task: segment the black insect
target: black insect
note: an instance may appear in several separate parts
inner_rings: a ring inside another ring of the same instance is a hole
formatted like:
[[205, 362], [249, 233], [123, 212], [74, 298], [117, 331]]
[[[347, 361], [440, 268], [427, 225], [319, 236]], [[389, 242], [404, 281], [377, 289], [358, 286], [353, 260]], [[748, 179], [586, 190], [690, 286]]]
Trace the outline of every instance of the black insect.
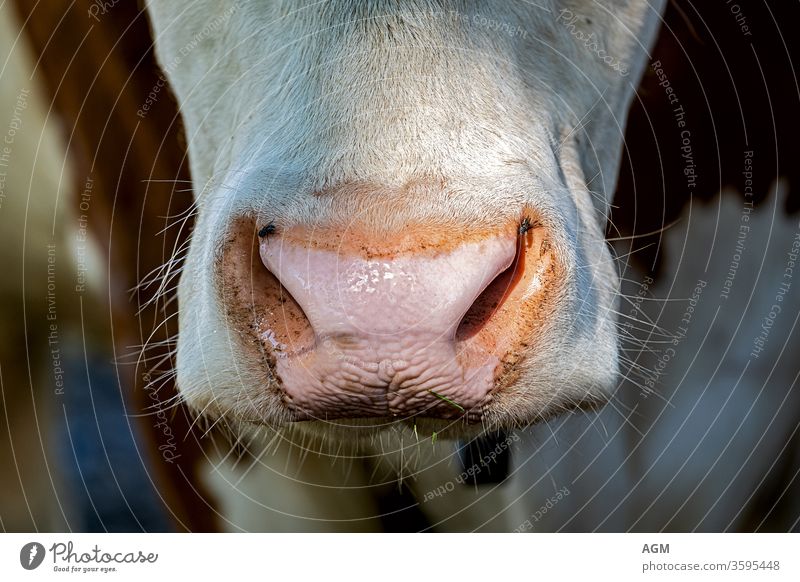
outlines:
[[525, 235], [533, 226], [529, 217], [525, 216], [522, 220], [518, 229], [518, 235], [521, 236]]
[[274, 233], [276, 229], [274, 222], [270, 222], [270, 223], [266, 225], [259, 230], [258, 235], [261, 238]]

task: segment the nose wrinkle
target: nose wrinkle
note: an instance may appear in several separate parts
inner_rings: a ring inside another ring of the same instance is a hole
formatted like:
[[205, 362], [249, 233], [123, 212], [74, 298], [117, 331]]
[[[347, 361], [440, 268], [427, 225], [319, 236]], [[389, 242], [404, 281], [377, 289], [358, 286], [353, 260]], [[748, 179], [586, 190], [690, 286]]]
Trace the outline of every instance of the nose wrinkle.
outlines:
[[419, 255], [408, 253], [393, 257], [372, 259], [302, 246], [293, 242], [271, 239], [261, 242], [260, 251], [263, 262], [301, 306], [312, 325], [319, 341], [332, 337], [340, 341], [349, 336], [379, 344], [386, 336], [423, 335], [442, 340], [452, 340], [459, 323], [474, 301], [491, 282], [513, 262], [516, 251], [515, 241], [505, 236], [465, 244], [445, 253]]

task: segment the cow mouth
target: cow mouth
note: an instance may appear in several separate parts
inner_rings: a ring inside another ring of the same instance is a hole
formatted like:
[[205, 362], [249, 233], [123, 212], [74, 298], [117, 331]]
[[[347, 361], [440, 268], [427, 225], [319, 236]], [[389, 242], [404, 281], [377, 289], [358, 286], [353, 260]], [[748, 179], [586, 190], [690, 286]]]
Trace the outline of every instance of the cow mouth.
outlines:
[[541, 338], [555, 295], [552, 288], [559, 283], [558, 268], [547, 234], [547, 228], [529, 220], [522, 229], [518, 220], [510, 221], [508, 226], [478, 238], [502, 248], [496, 272], [446, 334], [426, 327], [422, 316], [397, 333], [386, 334], [381, 330], [315, 330], [299, 301], [263, 263], [264, 244], [276, 248], [288, 239], [300, 239], [304, 234], [279, 232], [264, 243], [263, 232], [254, 218], [242, 218], [232, 226], [221, 253], [218, 286], [229, 326], [239, 332], [241, 346], [264, 371], [264, 386], [257, 388], [274, 392], [285, 405], [283, 417], [295, 421], [342, 421], [356, 419], [415, 422], [432, 419], [469, 424], [483, 423], [488, 411], [503, 406], [504, 392], [518, 381], [520, 365]]

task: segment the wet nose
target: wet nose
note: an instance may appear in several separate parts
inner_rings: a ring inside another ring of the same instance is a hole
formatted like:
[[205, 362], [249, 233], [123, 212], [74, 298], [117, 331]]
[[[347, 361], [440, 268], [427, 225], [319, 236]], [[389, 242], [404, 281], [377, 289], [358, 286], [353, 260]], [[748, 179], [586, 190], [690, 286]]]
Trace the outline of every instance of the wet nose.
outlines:
[[403, 343], [404, 338], [425, 337], [428, 341], [445, 342], [452, 341], [461, 320], [485, 288], [514, 261], [516, 250], [515, 240], [507, 236], [498, 236], [478, 241], [466, 242], [445, 251], [412, 251], [395, 254], [388, 253], [365, 256], [357, 251], [332, 249], [324, 243], [311, 245], [295, 238], [265, 237], [260, 244], [260, 254], [265, 266], [272, 272], [303, 310], [319, 340], [345, 338], [357, 341]]

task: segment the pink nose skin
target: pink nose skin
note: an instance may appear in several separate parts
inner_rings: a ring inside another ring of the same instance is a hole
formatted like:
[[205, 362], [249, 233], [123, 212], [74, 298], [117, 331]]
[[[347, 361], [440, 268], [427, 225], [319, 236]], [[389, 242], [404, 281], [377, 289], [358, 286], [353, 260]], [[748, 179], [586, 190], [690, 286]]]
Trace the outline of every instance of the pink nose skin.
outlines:
[[459, 323], [484, 289], [515, 261], [516, 241], [511, 235], [464, 243], [442, 253], [408, 252], [387, 257], [366, 258], [351, 250], [340, 252], [307, 246], [291, 238], [267, 237], [260, 244], [261, 260], [300, 305], [314, 330], [315, 348], [303, 354], [277, 359], [277, 372], [289, 405], [299, 419], [413, 415], [436, 409], [436, 416], [456, 417], [468, 414], [487, 401], [499, 360], [493, 355], [461, 365], [455, 338]]

